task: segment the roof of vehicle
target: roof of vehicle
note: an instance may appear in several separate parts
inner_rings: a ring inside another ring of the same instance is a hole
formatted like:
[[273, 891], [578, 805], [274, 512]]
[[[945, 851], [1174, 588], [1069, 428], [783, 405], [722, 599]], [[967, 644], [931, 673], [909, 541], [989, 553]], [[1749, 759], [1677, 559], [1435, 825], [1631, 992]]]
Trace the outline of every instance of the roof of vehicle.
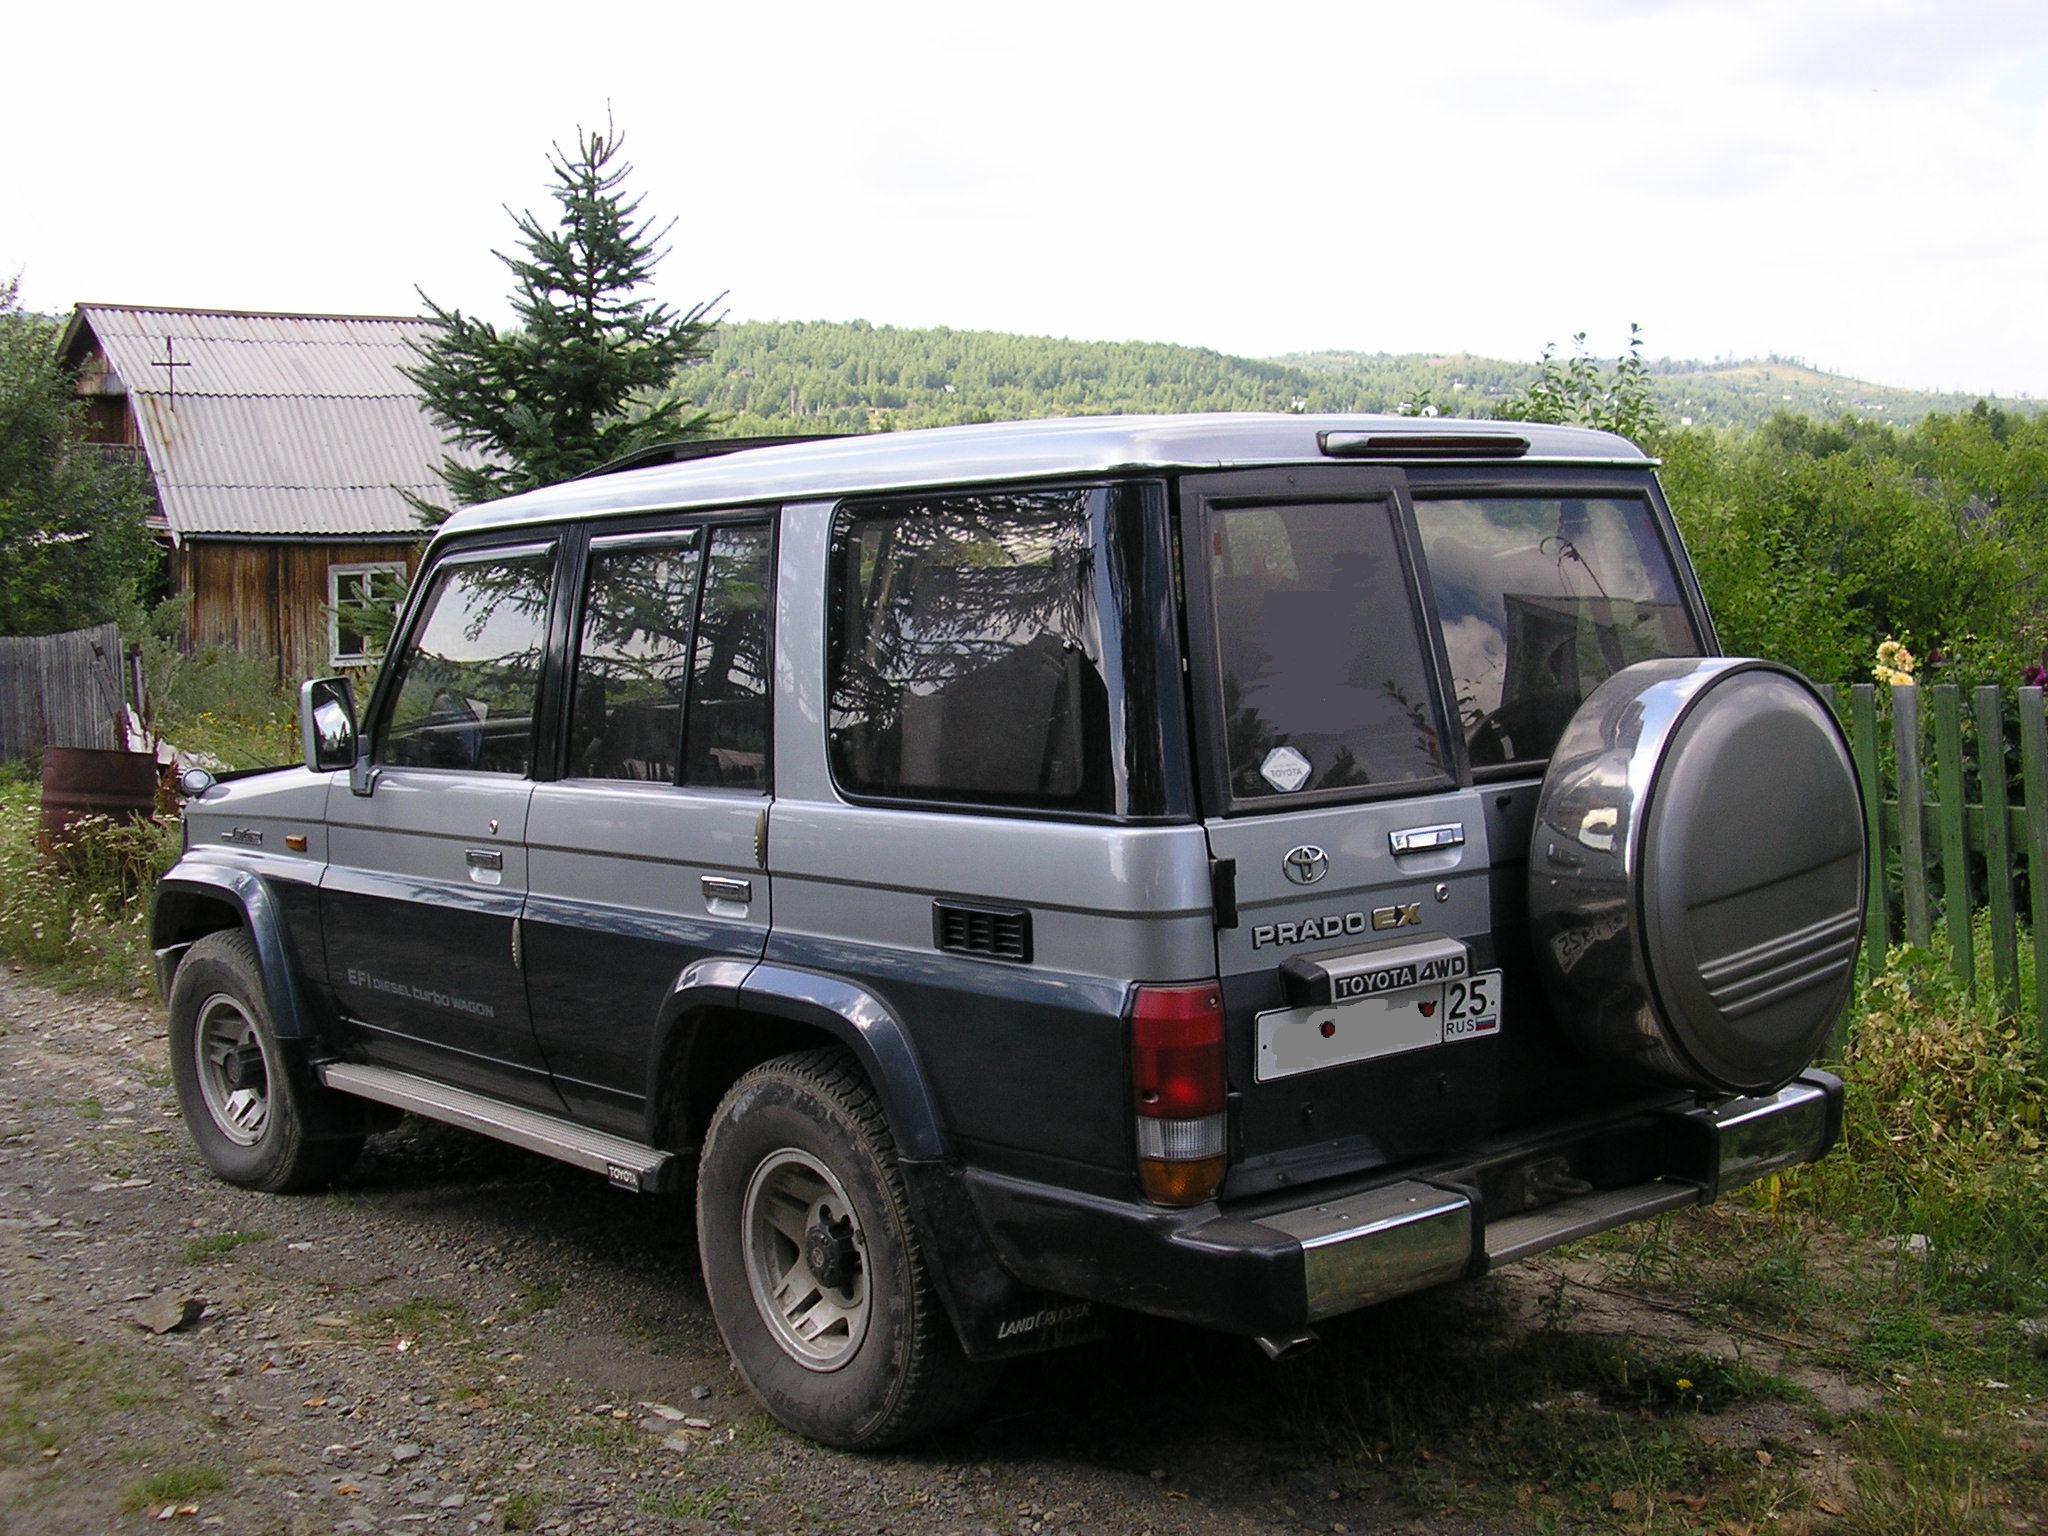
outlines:
[[[444, 524], [442, 538], [529, 524], [658, 510], [789, 502], [928, 487], [1091, 476], [1131, 470], [1232, 468], [1284, 463], [1403, 462], [1399, 451], [1374, 453], [1370, 459], [1336, 459], [1323, 451], [1321, 433], [1369, 433], [1372, 437], [1503, 439], [1502, 462], [1651, 466], [1639, 448], [1620, 436], [1591, 429], [1525, 422], [1357, 415], [1210, 413], [1163, 416], [1117, 415], [1045, 419], [912, 430], [749, 449], [700, 460], [582, 478], [464, 510]], [[1460, 454], [1467, 463], [1487, 456]]]

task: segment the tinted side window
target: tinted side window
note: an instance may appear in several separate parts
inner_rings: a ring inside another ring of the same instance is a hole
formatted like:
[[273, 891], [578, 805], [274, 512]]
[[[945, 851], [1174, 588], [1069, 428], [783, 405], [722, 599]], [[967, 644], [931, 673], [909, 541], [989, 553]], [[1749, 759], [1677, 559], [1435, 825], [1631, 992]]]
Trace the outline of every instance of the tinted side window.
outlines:
[[534, 712], [541, 661], [545, 652], [548, 598], [553, 566], [552, 552], [443, 563], [402, 658], [388, 723], [379, 743], [377, 761], [393, 765], [526, 774], [531, 768]]
[[685, 691], [689, 668], [691, 616], [696, 603], [699, 553], [694, 535], [686, 541], [662, 545], [593, 546], [571, 708], [569, 772], [570, 776], [674, 783], [679, 760]]
[[1646, 658], [1698, 654], [1699, 645], [1668, 553], [1645, 502], [1632, 498], [1493, 497], [1419, 501], [1416, 514], [1435, 592], [1461, 719], [1475, 767], [1546, 758], [1582, 700], [1615, 671]]
[[696, 632], [683, 779], [685, 784], [750, 789], [766, 789], [770, 698], [768, 665], [770, 542], [766, 526], [723, 527], [713, 529]]
[[1390, 501], [1225, 508], [1212, 512], [1210, 561], [1220, 655], [1230, 793], [1239, 800], [1350, 787], [1384, 787], [1441, 780], [1447, 771], [1407, 573], [1399, 555]]
[[1093, 593], [1096, 563], [1093, 514], [1106, 492], [1079, 490], [943, 495], [847, 508], [835, 519], [829, 728], [833, 769], [844, 787], [863, 794], [1107, 812], [1111, 806], [1108, 700]]

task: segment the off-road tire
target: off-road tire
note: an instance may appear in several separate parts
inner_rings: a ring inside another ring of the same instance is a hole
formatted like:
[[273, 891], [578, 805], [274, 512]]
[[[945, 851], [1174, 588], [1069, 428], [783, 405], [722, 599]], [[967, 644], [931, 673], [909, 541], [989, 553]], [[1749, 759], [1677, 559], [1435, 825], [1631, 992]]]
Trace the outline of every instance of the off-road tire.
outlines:
[[[268, 1008], [254, 945], [244, 931], [214, 932], [193, 944], [175, 973], [169, 1004], [169, 1055], [174, 1084], [189, 1133], [208, 1166], [225, 1181], [244, 1187], [271, 1192], [301, 1191], [323, 1187], [355, 1161], [364, 1146], [363, 1134], [315, 1135], [325, 1098], [337, 1097], [313, 1080], [300, 1055], [279, 1040]], [[230, 1133], [208, 1101], [197, 1046], [203, 1013], [211, 1005], [217, 1015], [233, 1009], [246, 1019], [261, 1050], [266, 1111], [259, 1131], [246, 1143]]]
[[[701, 1156], [697, 1193], [697, 1226], [702, 1268], [713, 1314], [737, 1367], [758, 1399], [783, 1424], [822, 1443], [852, 1449], [877, 1450], [958, 1421], [978, 1408], [996, 1384], [1000, 1368], [968, 1361], [926, 1269], [885, 1113], [852, 1056], [836, 1047], [778, 1057], [747, 1073], [727, 1093], [712, 1118]], [[750, 1285], [744, 1220], [750, 1183], [777, 1158], [793, 1151], [823, 1166], [843, 1189], [865, 1244], [860, 1253], [869, 1299], [864, 1332], [839, 1363], [823, 1368], [805, 1364], [779, 1336]]]

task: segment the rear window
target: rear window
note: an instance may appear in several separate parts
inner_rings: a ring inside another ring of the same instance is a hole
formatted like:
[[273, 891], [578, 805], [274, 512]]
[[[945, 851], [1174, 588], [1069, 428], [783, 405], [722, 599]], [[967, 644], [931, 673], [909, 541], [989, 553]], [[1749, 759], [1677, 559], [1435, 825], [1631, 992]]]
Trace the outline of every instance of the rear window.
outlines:
[[1209, 525], [1211, 578], [1221, 673], [1230, 794], [1240, 802], [1351, 788], [1391, 788], [1443, 781], [1447, 772], [1409, 577], [1400, 559], [1391, 501], [1243, 507], [1213, 511]]
[[1475, 768], [1547, 758], [1581, 702], [1610, 675], [1639, 660], [1699, 653], [1699, 641], [1685, 606], [1670, 554], [1644, 501], [1625, 497], [1483, 497], [1418, 500], [1417, 519], [1441, 621], [1461, 725]]
[[848, 507], [833, 525], [833, 619], [829, 669], [831, 762], [838, 781], [851, 792], [875, 796], [1098, 812], [1113, 810], [1108, 695], [1094, 592], [1098, 574], [1089, 503], [1104, 491], [1076, 490], [938, 495]]

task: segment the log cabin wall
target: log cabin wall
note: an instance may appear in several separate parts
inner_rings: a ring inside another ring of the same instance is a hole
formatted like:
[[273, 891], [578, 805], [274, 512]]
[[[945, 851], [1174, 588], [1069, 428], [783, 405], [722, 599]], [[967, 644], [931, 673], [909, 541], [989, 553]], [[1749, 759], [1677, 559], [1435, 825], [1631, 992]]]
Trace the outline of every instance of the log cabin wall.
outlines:
[[403, 561], [409, 577], [416, 568], [421, 545], [416, 542], [331, 542], [193, 540], [180, 545], [174, 555], [178, 591], [194, 594], [188, 634], [194, 648], [221, 647], [278, 658], [281, 681], [288, 684], [333, 672], [327, 616], [329, 566]]

